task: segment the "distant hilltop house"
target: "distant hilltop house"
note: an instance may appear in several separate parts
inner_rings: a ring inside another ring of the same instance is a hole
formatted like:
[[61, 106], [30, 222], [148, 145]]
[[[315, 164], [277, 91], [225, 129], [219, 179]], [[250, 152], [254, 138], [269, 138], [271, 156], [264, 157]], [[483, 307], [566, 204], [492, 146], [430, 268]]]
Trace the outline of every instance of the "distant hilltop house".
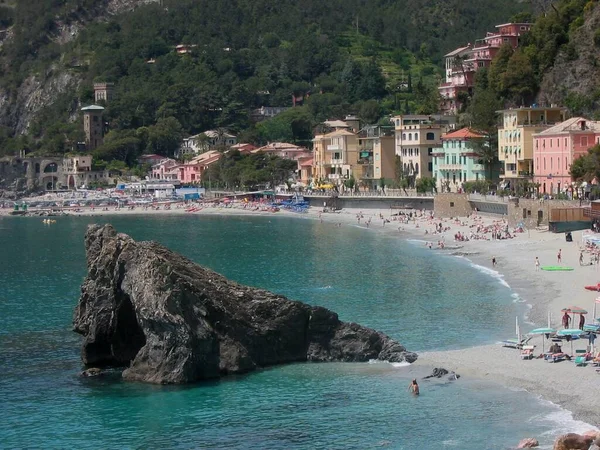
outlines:
[[146, 155], [141, 155], [138, 159], [138, 163], [141, 164], [148, 164], [152, 165], [156, 164], [165, 159], [165, 157], [161, 155], [155, 154], [144, 154]]
[[197, 47], [197, 45], [195, 44], [180, 44], [175, 47], [175, 49], [176, 53], [180, 55], [188, 54], [192, 52], [192, 49]]
[[93, 170], [93, 159], [91, 155], [78, 155], [63, 159], [62, 168], [62, 174], [64, 178], [63, 188], [74, 189], [89, 185], [89, 184], [101, 181], [110, 184], [114, 183], [114, 179], [111, 178], [111, 174], [106, 170]]
[[508, 44], [514, 49], [519, 45], [521, 35], [528, 32], [533, 24], [527, 23], [508, 23], [496, 26], [497, 32], [488, 32], [484, 38], [476, 40], [474, 44], [469, 43], [465, 46], [456, 49], [445, 55], [445, 80], [438, 88], [442, 99], [441, 109], [444, 113], [456, 114], [462, 106], [460, 99], [460, 93], [468, 94], [472, 91], [475, 73], [479, 70], [490, 66], [493, 59], [503, 45]]
[[224, 130], [209, 130], [184, 139], [180, 148], [179, 157], [188, 154], [197, 154], [219, 148], [229, 148], [237, 143], [237, 139], [235, 135], [229, 133]]
[[274, 117], [279, 114], [289, 109], [289, 107], [279, 107], [267, 106], [263, 106], [259, 108], [252, 111], [251, 115], [251, 119], [256, 122], [259, 122]]

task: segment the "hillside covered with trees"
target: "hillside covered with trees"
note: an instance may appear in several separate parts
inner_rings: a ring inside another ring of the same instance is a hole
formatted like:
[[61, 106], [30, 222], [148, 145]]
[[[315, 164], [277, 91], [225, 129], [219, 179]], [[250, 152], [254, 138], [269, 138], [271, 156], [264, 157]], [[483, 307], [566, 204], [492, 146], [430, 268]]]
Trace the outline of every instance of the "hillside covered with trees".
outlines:
[[[116, 83], [116, 100], [107, 106], [106, 117], [111, 127], [104, 147], [98, 150], [97, 159], [132, 162], [140, 152], [172, 154], [181, 136], [223, 126], [258, 144], [278, 138], [304, 144], [311, 136], [312, 126], [323, 119], [357, 113], [367, 122], [375, 122], [389, 112], [434, 112], [437, 108], [437, 85], [441, 76], [441, 56], [448, 50], [473, 39], [527, 6], [514, 0], [467, 2], [456, 0], [413, 2], [405, 0], [382, 1], [252, 0], [165, 0], [160, 3], [128, 0], [139, 5], [134, 11], [114, 16], [102, 16], [116, 0], [28, 0], [0, 8], [9, 36], [2, 41], [0, 90], [6, 100], [0, 118], [0, 153], [9, 154], [22, 147], [40, 153], [66, 153], [82, 137], [78, 108], [92, 101], [92, 82], [105, 81]], [[303, 97], [304, 104], [256, 127], [249, 122], [249, 111], [260, 106], [292, 106], [292, 96]], [[44, 91], [49, 98], [34, 114], [24, 108], [26, 87], [34, 82], [53, 87]], [[32, 116], [23, 126], [16, 126], [20, 113]], [[175, 45], [189, 45], [187, 55], [177, 54]], [[64, 83], [51, 83], [60, 76]]]

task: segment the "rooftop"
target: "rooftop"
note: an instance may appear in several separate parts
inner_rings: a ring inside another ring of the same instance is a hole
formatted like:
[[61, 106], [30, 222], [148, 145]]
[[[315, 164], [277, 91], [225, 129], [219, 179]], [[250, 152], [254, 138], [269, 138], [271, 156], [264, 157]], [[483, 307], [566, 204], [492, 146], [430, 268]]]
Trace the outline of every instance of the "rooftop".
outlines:
[[458, 55], [463, 52], [467, 50], [471, 49], [471, 45], [469, 43], [467, 46], [461, 47], [456, 49], [449, 53], [444, 56], [446, 57], [450, 57]]
[[101, 106], [97, 105], [92, 105], [88, 106], [81, 108], [81, 111], [103, 111], [105, 108]]
[[[582, 117], [574, 117], [551, 127], [537, 134], [539, 136], [550, 135], [580, 131], [600, 132], [600, 122], [592, 121], [586, 119]], [[582, 121], [584, 124], [584, 128], [582, 128]]]
[[483, 138], [487, 136], [480, 132], [478, 132], [469, 128], [462, 128], [462, 129], [452, 132], [442, 136], [442, 140], [461, 139], [474, 139]]
[[355, 136], [355, 134], [351, 132], [344, 129], [340, 129], [325, 135], [324, 137], [330, 137], [349, 136]]

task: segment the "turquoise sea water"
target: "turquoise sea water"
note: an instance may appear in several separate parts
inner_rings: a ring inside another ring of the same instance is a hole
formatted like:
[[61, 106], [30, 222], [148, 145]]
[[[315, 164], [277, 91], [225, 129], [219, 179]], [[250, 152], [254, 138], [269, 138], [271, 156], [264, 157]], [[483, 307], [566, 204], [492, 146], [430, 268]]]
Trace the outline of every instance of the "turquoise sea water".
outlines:
[[561, 427], [572, 427], [568, 414], [523, 392], [511, 391], [492, 384], [463, 378], [455, 383], [427, 382], [419, 399], [407, 394], [406, 388], [416, 369], [385, 364], [297, 364], [187, 387], [162, 387], [120, 382], [118, 375], [95, 379], [80, 379], [79, 337], [71, 331], [71, 318], [85, 271], [83, 237], [87, 223], [107, 221], [137, 239], [153, 239], [237, 281], [267, 289], [339, 312], [340, 318], [376, 328], [398, 339], [411, 350], [448, 349], [495, 341], [514, 334], [514, 316], [523, 312], [502, 280], [474, 267], [468, 261], [438, 254], [419, 245], [350, 226], [340, 228], [312, 221], [277, 217], [141, 217], [59, 218], [56, 224], [46, 225], [33, 218], [0, 218], [0, 448], [293, 448], [496, 449], [510, 448], [522, 437], [535, 436], [549, 443]]

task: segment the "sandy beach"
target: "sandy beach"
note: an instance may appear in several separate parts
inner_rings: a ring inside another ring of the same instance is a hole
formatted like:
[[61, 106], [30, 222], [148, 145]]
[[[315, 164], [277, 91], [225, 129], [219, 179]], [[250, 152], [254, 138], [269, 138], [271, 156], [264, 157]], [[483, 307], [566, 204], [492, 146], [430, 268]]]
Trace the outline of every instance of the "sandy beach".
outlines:
[[[491, 275], [504, 280], [519, 297], [518, 301], [524, 302], [531, 306], [526, 322], [521, 325], [523, 334], [536, 327], [546, 327], [549, 312], [552, 318], [552, 327], [561, 328], [561, 309], [574, 304], [588, 310], [587, 320], [591, 323], [594, 301], [599, 293], [585, 290], [584, 285], [594, 285], [600, 283], [600, 265], [580, 266], [579, 261], [583, 232], [573, 232], [573, 242], [566, 242], [564, 234], [555, 234], [542, 230], [508, 230], [512, 238], [492, 241], [492, 229], [502, 230], [502, 236], [506, 235], [506, 226], [499, 217], [474, 216], [455, 219], [432, 219], [429, 212], [411, 211], [416, 216], [407, 221], [394, 210], [345, 210], [338, 212], [322, 212], [322, 208], [312, 207], [305, 215], [284, 210], [272, 212], [261, 207], [238, 204], [222, 205], [205, 204], [200, 210], [189, 212], [183, 207], [167, 209], [137, 208], [133, 210], [109, 208], [84, 209], [80, 212], [69, 212], [70, 215], [107, 215], [172, 214], [205, 215], [209, 214], [291, 216], [319, 221], [328, 226], [359, 226], [370, 232], [386, 233], [404, 239], [416, 239], [431, 243], [432, 258], [445, 253], [468, 258], [475, 264], [487, 268]], [[459, 350], [421, 353], [416, 365], [444, 367], [465, 376], [492, 380], [513, 388], [523, 389], [561, 406], [573, 413], [574, 418], [596, 426], [600, 424], [600, 414], [596, 409], [596, 400], [600, 392], [600, 376], [590, 364], [586, 367], [577, 367], [574, 362], [548, 363], [542, 359], [524, 360], [520, 359], [520, 351], [496, 345], [479, 346], [474, 342], [474, 347]], [[553, 272], [537, 270], [535, 260], [537, 256], [541, 266], [558, 265], [573, 267], [573, 271]], [[536, 336], [529, 342], [535, 346], [534, 354], [542, 354], [542, 336]], [[588, 340], [575, 340], [573, 349], [586, 349]], [[457, 233], [472, 238], [467, 241], [455, 241]], [[590, 260], [590, 253], [584, 253], [584, 264]], [[570, 346], [564, 344], [563, 350], [570, 354]], [[560, 249], [563, 262], [556, 261]], [[11, 210], [0, 210], [0, 214], [9, 214]], [[435, 231], [441, 222], [442, 232]], [[440, 242], [444, 242], [444, 248], [440, 249]], [[493, 268], [492, 258], [497, 261]]]

